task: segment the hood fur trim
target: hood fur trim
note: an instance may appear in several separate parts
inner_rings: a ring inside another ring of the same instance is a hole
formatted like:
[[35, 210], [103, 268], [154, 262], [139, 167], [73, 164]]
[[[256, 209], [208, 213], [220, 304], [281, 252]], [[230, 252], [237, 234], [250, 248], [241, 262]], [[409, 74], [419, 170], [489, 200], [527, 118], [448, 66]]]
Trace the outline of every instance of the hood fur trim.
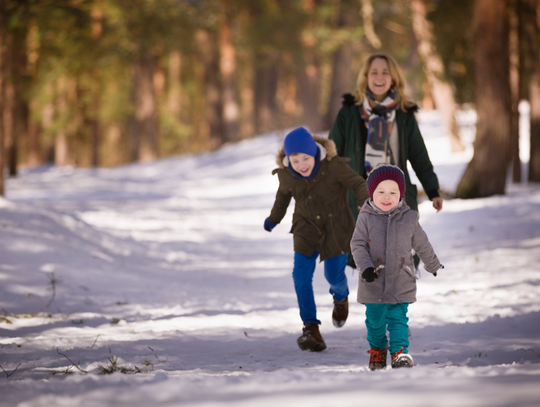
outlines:
[[[324, 137], [314, 136], [314, 139], [318, 147], [321, 152], [321, 160], [325, 160], [330, 161], [337, 156], [337, 150], [334, 142]], [[276, 163], [279, 168], [283, 169], [288, 167], [288, 158], [285, 154], [282, 146], [279, 150], [276, 156]]]

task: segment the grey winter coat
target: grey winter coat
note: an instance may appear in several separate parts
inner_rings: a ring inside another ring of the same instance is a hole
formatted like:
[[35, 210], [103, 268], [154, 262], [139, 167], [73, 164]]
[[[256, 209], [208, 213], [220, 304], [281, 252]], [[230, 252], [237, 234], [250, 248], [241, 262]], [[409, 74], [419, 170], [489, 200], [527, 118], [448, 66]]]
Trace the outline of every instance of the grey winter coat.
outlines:
[[351, 243], [351, 251], [361, 276], [364, 270], [370, 267], [376, 268], [381, 264], [385, 266], [374, 282], [367, 282], [360, 277], [357, 300], [361, 303], [412, 303], [416, 301], [416, 277], [413, 257], [411, 250], [413, 249], [423, 262], [427, 271], [433, 274], [442, 266], [435, 254], [426, 234], [418, 222], [418, 213], [410, 209], [408, 205], [402, 200], [394, 210], [386, 213], [376, 208], [369, 199], [364, 204], [359, 214]]

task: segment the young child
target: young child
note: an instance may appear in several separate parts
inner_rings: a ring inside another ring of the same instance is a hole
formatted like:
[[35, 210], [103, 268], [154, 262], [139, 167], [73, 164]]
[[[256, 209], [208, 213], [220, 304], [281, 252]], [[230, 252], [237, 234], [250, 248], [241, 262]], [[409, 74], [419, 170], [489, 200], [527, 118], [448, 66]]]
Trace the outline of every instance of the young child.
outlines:
[[[362, 271], [358, 289], [357, 301], [366, 305], [366, 325], [368, 334], [367, 338], [371, 348], [369, 366], [371, 370], [386, 368], [387, 351], [390, 350], [392, 368], [413, 366], [413, 359], [408, 353], [408, 305], [416, 301], [416, 276], [412, 248], [425, 264], [426, 270], [436, 276], [438, 268], [443, 268], [434, 252], [425, 232], [418, 223], [418, 213], [410, 209], [404, 200], [405, 192], [405, 176], [399, 167], [388, 164], [380, 164], [368, 175], [367, 182], [370, 199], [364, 203], [359, 214], [351, 243], [352, 254], [359, 271]], [[387, 330], [389, 334], [388, 344]]]
[[304, 128], [300, 127], [290, 132], [286, 137], [283, 145], [276, 157], [278, 168], [271, 173], [279, 176], [279, 186], [274, 204], [269, 217], [264, 221], [264, 229], [270, 232], [283, 219], [292, 197], [295, 202], [291, 233], [293, 234], [294, 250], [294, 266], [292, 274], [303, 326], [303, 332], [296, 342], [302, 350], [323, 351], [326, 345], [319, 331], [320, 322], [317, 318], [312, 282], [317, 258], [324, 262], [324, 275], [329, 284], [334, 303], [332, 318], [335, 327], [343, 327], [348, 316], [348, 287], [345, 268], [354, 226], [354, 222], [347, 200], [347, 189], [353, 191], [358, 202], [362, 203], [369, 197], [365, 180], [346, 164], [346, 159], [337, 156], [334, 142], [324, 138], [314, 137]]

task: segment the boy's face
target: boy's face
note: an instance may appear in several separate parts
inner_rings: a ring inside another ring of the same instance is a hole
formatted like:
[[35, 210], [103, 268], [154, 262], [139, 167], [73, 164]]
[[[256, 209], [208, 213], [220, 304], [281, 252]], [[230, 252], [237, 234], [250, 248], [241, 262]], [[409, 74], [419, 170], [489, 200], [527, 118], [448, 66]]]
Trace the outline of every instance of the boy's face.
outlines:
[[315, 165], [315, 157], [302, 153], [293, 153], [295, 154], [290, 154], [289, 159], [291, 165], [293, 169], [301, 175], [301, 176], [306, 177], [310, 176], [312, 172]]
[[373, 194], [373, 201], [376, 207], [386, 212], [390, 211], [396, 207], [399, 203], [400, 199], [400, 192], [398, 184], [392, 180], [386, 180], [379, 183]]

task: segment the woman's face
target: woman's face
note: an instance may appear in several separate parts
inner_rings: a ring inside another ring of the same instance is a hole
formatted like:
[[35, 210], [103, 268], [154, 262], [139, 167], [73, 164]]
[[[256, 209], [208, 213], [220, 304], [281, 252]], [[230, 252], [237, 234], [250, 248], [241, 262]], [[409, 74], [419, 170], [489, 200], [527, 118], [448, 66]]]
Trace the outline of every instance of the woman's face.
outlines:
[[392, 85], [392, 79], [388, 65], [387, 60], [380, 58], [375, 58], [372, 62], [368, 71], [367, 83], [369, 88], [374, 96], [375, 100], [382, 102], [385, 98], [388, 92]]

